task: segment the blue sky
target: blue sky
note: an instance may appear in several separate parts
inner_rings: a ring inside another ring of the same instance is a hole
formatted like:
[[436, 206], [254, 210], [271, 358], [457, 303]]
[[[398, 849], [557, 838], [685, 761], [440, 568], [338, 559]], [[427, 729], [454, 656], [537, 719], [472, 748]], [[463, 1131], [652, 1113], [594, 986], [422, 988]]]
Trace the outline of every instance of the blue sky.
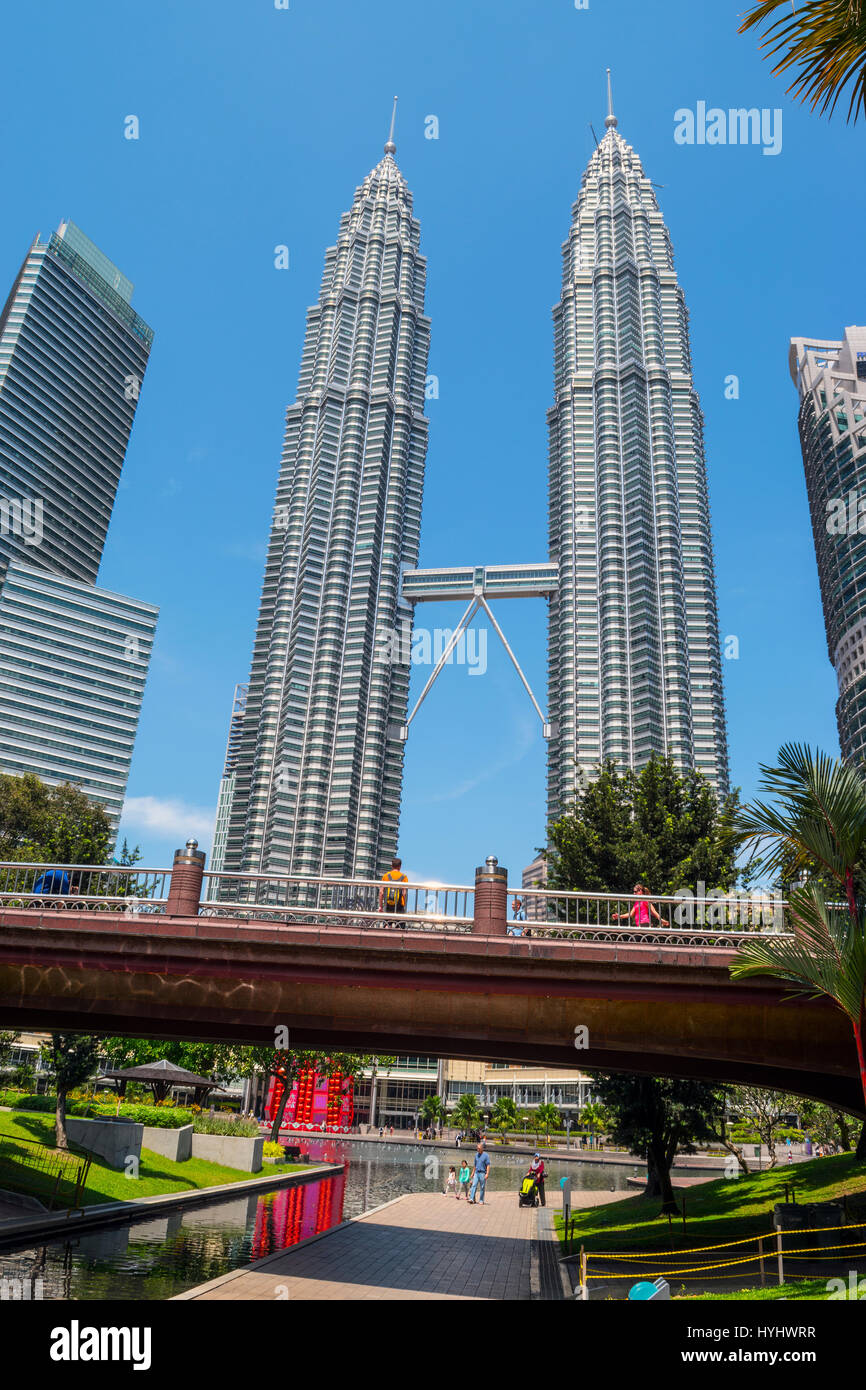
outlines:
[[[552, 401], [552, 306], [560, 294], [560, 251], [595, 131], [603, 131], [605, 67], [612, 66], [619, 127], [657, 183], [690, 311], [695, 377], [704, 407], [722, 634], [739, 637], [740, 659], [724, 663], [733, 779], [747, 795], [783, 740], [805, 740], [836, 753], [835, 680], [827, 656], [787, 355], [791, 335], [834, 337], [865, 318], [858, 256], [865, 208], [861, 133], [792, 105], [750, 36], [736, 34], [743, 1], [595, 0], [579, 11], [572, 0], [414, 3], [294, 0], [286, 11], [265, 0], [149, 0], [145, 7], [90, 0], [41, 10], [37, 43], [30, 11], [3, 12], [4, 88], [0, 285], [10, 285], [31, 240], [70, 216], [135, 282], [134, 305], [156, 332], [99, 582], [162, 607], [122, 828], [150, 864], [164, 864], [192, 830], [208, 847], [234, 684], [247, 678], [286, 407], [294, 398], [307, 306], [316, 300], [324, 256], [356, 186], [381, 155], [394, 92], [400, 93], [396, 156], [413, 190], [429, 267], [428, 310], [434, 322], [430, 368], [440, 379], [440, 399], [431, 402], [421, 564], [516, 562], [546, 558], [546, 412]], [[447, 669], [412, 726], [404, 782], [402, 857], [413, 876], [465, 883], [490, 852], [517, 873], [544, 840], [545, 750], [536, 715], [494, 639], [485, 677]], [[753, 146], [677, 145], [674, 112], [697, 105], [783, 109], [783, 150], [772, 158]], [[544, 704], [546, 606], [539, 602], [499, 604], [498, 617]], [[453, 607], [425, 609], [431, 627], [455, 623]], [[290, 270], [274, 269], [274, 246], [289, 245]], [[725, 400], [725, 377], [740, 377], [740, 399]], [[139, 117], [140, 139], [124, 139], [126, 116]], [[427, 116], [438, 116], [439, 140], [425, 139]]]

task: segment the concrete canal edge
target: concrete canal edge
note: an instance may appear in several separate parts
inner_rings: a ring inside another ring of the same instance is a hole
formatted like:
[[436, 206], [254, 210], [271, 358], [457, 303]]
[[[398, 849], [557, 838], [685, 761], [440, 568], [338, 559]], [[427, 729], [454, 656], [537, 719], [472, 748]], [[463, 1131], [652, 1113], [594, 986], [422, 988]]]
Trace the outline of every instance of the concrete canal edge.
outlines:
[[40, 1239], [44, 1242], [113, 1224], [123, 1223], [148, 1216], [159, 1210], [207, 1205], [223, 1198], [261, 1193], [337, 1175], [343, 1172], [344, 1164], [323, 1164], [308, 1167], [281, 1176], [275, 1171], [260, 1177], [217, 1186], [167, 1194], [157, 1194], [124, 1202], [112, 1202], [86, 1207], [74, 1212], [49, 1213], [36, 1220], [14, 1219], [0, 1223], [0, 1248], [30, 1243]]

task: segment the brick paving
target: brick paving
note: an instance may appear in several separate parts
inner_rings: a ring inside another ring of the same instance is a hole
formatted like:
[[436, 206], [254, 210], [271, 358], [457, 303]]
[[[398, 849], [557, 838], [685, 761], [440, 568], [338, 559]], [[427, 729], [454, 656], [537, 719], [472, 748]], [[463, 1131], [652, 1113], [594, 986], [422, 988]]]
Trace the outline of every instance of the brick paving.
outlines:
[[536, 1210], [519, 1208], [515, 1192], [490, 1192], [483, 1207], [437, 1194], [409, 1194], [320, 1238], [264, 1258], [252, 1266], [180, 1295], [180, 1299], [237, 1301], [281, 1299], [314, 1300], [528, 1300], [531, 1296], [531, 1243], [536, 1237]]

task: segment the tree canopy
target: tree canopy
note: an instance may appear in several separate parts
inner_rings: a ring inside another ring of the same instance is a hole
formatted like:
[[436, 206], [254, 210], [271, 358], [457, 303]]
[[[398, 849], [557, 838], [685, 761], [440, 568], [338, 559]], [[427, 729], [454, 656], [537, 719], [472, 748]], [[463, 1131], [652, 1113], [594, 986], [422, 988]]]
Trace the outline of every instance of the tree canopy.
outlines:
[[702, 882], [709, 888], [731, 889], [737, 878], [734, 818], [740, 801], [736, 792], [719, 801], [708, 781], [698, 772], [679, 773], [671, 756], [655, 756], [639, 773], [608, 760], [599, 766], [597, 778], [584, 786], [571, 806], [550, 826], [549, 881], [553, 888], [592, 892], [630, 893], [637, 881], [658, 895], [671, 895]]
[[112, 828], [104, 806], [92, 802], [82, 791], [68, 783], [58, 786], [50, 786], [28, 772], [21, 777], [0, 773], [0, 859], [6, 861], [62, 863], [67, 864], [105, 864], [112, 840]]

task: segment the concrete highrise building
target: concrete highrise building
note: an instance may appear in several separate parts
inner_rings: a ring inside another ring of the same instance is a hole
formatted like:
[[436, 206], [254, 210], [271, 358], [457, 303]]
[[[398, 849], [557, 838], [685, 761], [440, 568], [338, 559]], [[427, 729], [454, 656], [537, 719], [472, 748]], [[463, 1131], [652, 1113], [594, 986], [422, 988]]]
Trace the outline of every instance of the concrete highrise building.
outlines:
[[[249, 686], [238, 684], [234, 693], [224, 765], [218, 798], [213, 842], [209, 868], [212, 873], [219, 874], [224, 866], [227, 835], [235, 784], [236, 771]], [[210, 883], [210, 896], [218, 897], [218, 886], [213, 879]]]
[[412, 611], [401, 595], [402, 573], [417, 564], [428, 425], [424, 413], [430, 323], [424, 312], [426, 266], [409, 188], [396, 162], [393, 128], [382, 159], [357, 189], [352, 207], [341, 219], [337, 243], [326, 252], [319, 302], [309, 310], [296, 402], [289, 408], [256, 637], [235, 769], [224, 861], [225, 870], [378, 877], [397, 847], [403, 760], [400, 732], [406, 718], [410, 667], [390, 659], [380, 634], [403, 631]]
[[846, 761], [861, 762], [866, 754], [866, 588], [862, 578], [866, 564], [866, 327], [847, 327], [841, 342], [800, 337], [790, 340], [789, 367], [800, 398], [799, 428], [830, 660], [837, 674], [839, 694], [836, 710], [842, 756]]
[[158, 614], [154, 606], [15, 561], [9, 563], [0, 596], [0, 770], [7, 774], [34, 773], [50, 785], [69, 781], [93, 800], [104, 804], [115, 834], [120, 820]]
[[693, 381], [687, 308], [674, 266], [672, 245], [653, 188], [638, 157], [619, 132], [609, 88], [607, 131], [589, 161], [563, 248], [562, 296], [555, 310], [555, 403], [549, 413], [549, 558], [559, 564], [559, 584], [551, 597], [549, 627], [549, 814], [555, 817], [604, 758], [639, 769], [656, 753], [671, 752], [679, 768], [702, 771], [720, 794], [728, 790], [728, 758], [702, 416]]
[[95, 582], [154, 332], [131, 306], [133, 285], [73, 223], [65, 221], [46, 243], [37, 236], [26, 257], [0, 316], [0, 576], [12, 556], [70, 579]]
[[153, 336], [152, 330], [131, 306], [133, 284], [72, 222], [64, 222], [46, 243], [36, 236], [0, 317], [0, 771], [12, 775], [33, 772], [49, 785], [68, 781], [105, 806], [115, 833], [123, 804], [158, 612], [154, 606], [94, 586]]

